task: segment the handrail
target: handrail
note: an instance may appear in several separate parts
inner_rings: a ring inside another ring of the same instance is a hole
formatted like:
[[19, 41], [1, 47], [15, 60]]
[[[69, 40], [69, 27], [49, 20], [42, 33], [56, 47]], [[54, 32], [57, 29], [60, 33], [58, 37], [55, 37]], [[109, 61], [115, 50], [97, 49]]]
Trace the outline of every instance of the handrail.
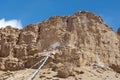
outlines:
[[45, 60], [47, 56], [46, 54], [46, 57], [45, 57], [35, 64], [28, 69], [25, 70], [25, 71], [18, 75], [17, 76], [8, 78], [7, 80], [14, 80], [24, 74], [30, 69], [31, 69], [38, 64], [44, 61], [45, 61]]
[[34, 78], [42, 67], [43, 67], [45, 63], [48, 59], [50, 57], [50, 53], [49, 52], [46, 56], [45, 60], [43, 62], [39, 67], [28, 79], [29, 80], [33, 80]]

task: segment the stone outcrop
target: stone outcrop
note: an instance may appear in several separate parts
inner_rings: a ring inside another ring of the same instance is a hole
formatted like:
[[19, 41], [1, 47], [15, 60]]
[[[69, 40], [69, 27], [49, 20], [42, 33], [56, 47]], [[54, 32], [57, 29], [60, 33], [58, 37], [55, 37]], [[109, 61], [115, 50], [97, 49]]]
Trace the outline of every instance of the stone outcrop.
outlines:
[[58, 76], [62, 78], [66, 78], [70, 76], [72, 72], [72, 68], [71, 70], [69, 66], [63, 66], [59, 68], [58, 71]]
[[[71, 16], [55, 16], [38, 24], [31, 24], [24, 28], [20, 30], [13, 28], [9, 26], [5, 28], [1, 28], [0, 31], [0, 61], [1, 59], [0, 65], [1, 69], [5, 70], [9, 70], [9, 68], [4, 66], [9, 64], [15, 62], [17, 68], [22, 69], [26, 67], [26, 64], [28, 68], [29, 67], [35, 63], [34, 61], [39, 61], [42, 57], [37, 54], [43, 53], [43, 51], [54, 50], [60, 50], [54, 56], [53, 60], [52, 60], [54, 64], [62, 63], [63, 64], [69, 63], [74, 65], [75, 66], [82, 66], [89, 65], [89, 66], [94, 64], [98, 65], [102, 67], [109, 67], [113, 69], [118, 72], [120, 72], [120, 31], [119, 29], [117, 34], [106, 24], [104, 22], [101, 17], [97, 15], [90, 12], [82, 11], [83, 12], [78, 12], [74, 14]], [[11, 57], [14, 58], [12, 59], [17, 58], [20, 62], [13, 61], [11, 62]], [[7, 61], [2, 59], [7, 58], [10, 60], [8, 63], [4, 64]], [[27, 62], [28, 62], [30, 58], [31, 60], [30, 66]], [[36, 57], [35, 55], [37, 55], [37, 59]], [[22, 64], [22, 65], [19, 64], [23, 63]]]

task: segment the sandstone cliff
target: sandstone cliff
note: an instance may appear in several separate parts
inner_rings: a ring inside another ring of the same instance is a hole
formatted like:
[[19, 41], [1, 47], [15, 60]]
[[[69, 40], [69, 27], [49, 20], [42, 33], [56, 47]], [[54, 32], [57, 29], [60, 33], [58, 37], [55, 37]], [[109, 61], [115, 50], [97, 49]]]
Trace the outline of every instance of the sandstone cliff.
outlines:
[[0, 69], [3, 70], [16, 70], [23, 69], [29, 67], [30, 67], [42, 58], [44, 56], [41, 56], [44, 51], [59, 50], [54, 55], [53, 54], [54, 58], [52, 57], [47, 64], [46, 67], [53, 67], [60, 63], [65, 64], [63, 65], [69, 64], [73, 66], [78, 66], [78, 67], [87, 65], [89, 66], [93, 65], [97, 65], [103, 67], [111, 68], [118, 72], [120, 72], [120, 31], [119, 29], [117, 34], [105, 23], [104, 22], [101, 17], [97, 15], [90, 12], [82, 11], [83, 12], [78, 12], [70, 16], [55, 16], [38, 24], [31, 24], [20, 30], [18, 29], [13, 28], [9, 26], [0, 29]]

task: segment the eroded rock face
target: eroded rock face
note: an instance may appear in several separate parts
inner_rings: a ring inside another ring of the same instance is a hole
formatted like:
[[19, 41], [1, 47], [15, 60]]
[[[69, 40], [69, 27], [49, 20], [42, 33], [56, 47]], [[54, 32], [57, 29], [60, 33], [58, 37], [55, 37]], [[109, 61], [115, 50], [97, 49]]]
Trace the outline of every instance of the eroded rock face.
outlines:
[[[48, 20], [43, 21], [42, 23], [36, 24], [31, 24], [21, 30], [16, 29], [12, 28], [9, 26], [5, 28], [1, 28], [0, 31], [0, 57], [5, 58], [12, 56], [14, 58], [21, 60], [24, 66], [29, 60], [26, 59], [32, 58], [29, 56], [33, 56], [35, 59], [34, 55], [38, 55], [37, 54], [46, 50], [50, 50], [57, 49], [60, 51], [54, 55], [56, 59], [53, 59], [54, 63], [63, 63], [61, 64], [68, 63], [66, 62], [76, 65], [74, 66], [90, 65], [95, 64], [102, 65], [110, 67], [109, 66], [115, 70], [118, 71], [120, 66], [120, 38], [119, 34], [120, 32], [118, 29], [118, 34], [114, 32], [113, 31], [109, 26], [105, 24], [101, 17], [97, 15], [90, 12], [82, 11], [83, 12], [78, 12], [74, 14], [71, 16], [64, 16], [62, 17], [58, 16], [52, 17]], [[28, 63], [26, 67], [30, 67]], [[10, 69], [6, 67], [5, 70]], [[113, 68], [114, 66], [118, 68]], [[3, 62], [2, 60], [1, 65]], [[3, 65], [1, 66], [5, 66], [6, 65]], [[30, 60], [35, 60], [33, 59], [32, 59]]]

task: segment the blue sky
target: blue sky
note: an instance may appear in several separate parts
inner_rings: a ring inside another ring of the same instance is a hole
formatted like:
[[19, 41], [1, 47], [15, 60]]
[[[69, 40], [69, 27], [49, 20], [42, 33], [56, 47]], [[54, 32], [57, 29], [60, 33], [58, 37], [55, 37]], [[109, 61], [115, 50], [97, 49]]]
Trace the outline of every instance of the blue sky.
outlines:
[[61, 15], [62, 16], [67, 15], [71, 15], [76, 12], [78, 11], [85, 10], [90, 11], [97, 14], [101, 16], [108, 25], [114, 28], [115, 32], [120, 25], [120, 0], [0, 0], [0, 20], [6, 19], [4, 20], [9, 21], [13, 20], [18, 20], [18, 23], [16, 24], [19, 24], [19, 19], [24, 27], [25, 26], [31, 23], [37, 23], [49, 18], [51, 16]]

